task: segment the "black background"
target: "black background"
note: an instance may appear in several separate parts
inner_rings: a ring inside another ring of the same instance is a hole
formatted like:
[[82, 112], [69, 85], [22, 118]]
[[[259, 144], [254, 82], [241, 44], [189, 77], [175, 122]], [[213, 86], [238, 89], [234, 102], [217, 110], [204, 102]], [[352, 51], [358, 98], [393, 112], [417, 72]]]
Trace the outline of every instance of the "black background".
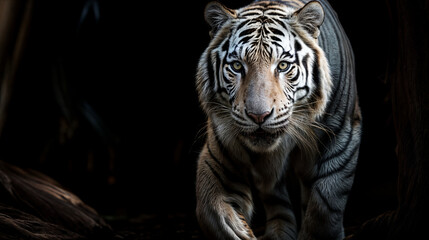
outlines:
[[[100, 18], [96, 19], [92, 7], [81, 21], [86, 1], [36, 1], [34, 7], [29, 36], [14, 87], [5, 127], [0, 140], [0, 159], [25, 168], [34, 168], [47, 174], [75, 193], [104, 216], [130, 218], [144, 214], [184, 213], [192, 214], [195, 207], [194, 191], [196, 158], [204, 140], [204, 115], [199, 107], [195, 86], [195, 74], [199, 57], [210, 40], [203, 14], [207, 1], [121, 1], [105, 0], [99, 2]], [[358, 88], [363, 117], [363, 136], [356, 179], [346, 213], [346, 226], [358, 225], [384, 211], [395, 208], [397, 164], [395, 157], [395, 145], [387, 76], [394, 38], [387, 8], [384, 1], [348, 1], [332, 0], [331, 5], [336, 10], [355, 51]], [[235, 8], [245, 5], [248, 1], [222, 1], [227, 7]], [[63, 129], [69, 129], [69, 135], [63, 133]]]

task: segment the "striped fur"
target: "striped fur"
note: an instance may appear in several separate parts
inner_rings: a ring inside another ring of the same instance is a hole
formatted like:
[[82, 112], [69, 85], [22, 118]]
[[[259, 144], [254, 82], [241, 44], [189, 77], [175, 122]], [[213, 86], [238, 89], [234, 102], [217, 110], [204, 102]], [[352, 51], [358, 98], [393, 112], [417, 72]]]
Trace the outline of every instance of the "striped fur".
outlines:
[[[208, 3], [205, 14], [206, 20], [212, 28], [210, 44], [202, 55], [198, 67], [196, 85], [201, 105], [207, 116], [207, 139], [198, 159], [196, 191], [197, 197], [197, 216], [202, 229], [210, 239], [256, 239], [250, 226], [254, 208], [254, 197], [259, 197], [265, 209], [266, 219], [266, 233], [257, 239], [344, 239], [343, 216], [348, 195], [352, 186], [360, 142], [361, 120], [355, 84], [353, 53], [349, 42], [333, 10], [326, 1], [289, 0], [285, 1], [257, 1], [238, 10], [229, 9], [218, 3]], [[291, 168], [299, 178], [301, 195], [302, 213], [295, 213], [286, 186], [286, 171]]]

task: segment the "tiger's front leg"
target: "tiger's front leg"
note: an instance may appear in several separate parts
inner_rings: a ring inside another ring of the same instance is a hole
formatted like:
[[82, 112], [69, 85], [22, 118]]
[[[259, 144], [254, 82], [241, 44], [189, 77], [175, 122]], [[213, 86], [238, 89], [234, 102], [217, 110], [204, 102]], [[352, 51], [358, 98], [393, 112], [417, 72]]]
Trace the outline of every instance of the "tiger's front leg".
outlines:
[[230, 169], [221, 162], [223, 156], [218, 156], [220, 153], [209, 148], [207, 143], [201, 152], [198, 163], [196, 189], [197, 205], [196, 213], [199, 224], [205, 235], [211, 239], [234, 239], [247, 240], [256, 239], [248, 223], [251, 217], [253, 209], [252, 199], [250, 189], [246, 185], [239, 181], [237, 182]]
[[258, 195], [264, 208], [266, 220], [265, 227], [265, 234], [257, 239], [260, 240], [293, 240], [297, 239], [297, 223], [289, 193], [287, 187], [289, 162], [290, 160], [289, 153], [293, 150], [295, 145], [289, 139], [285, 138], [283, 143], [288, 146], [288, 148], [284, 148], [282, 154], [277, 154], [267, 153], [255, 155], [256, 157], [252, 162], [254, 166], [252, 173], [252, 179]]
[[258, 238], [258, 240], [295, 240], [297, 235], [297, 228], [295, 216], [292, 209], [292, 205], [285, 184], [278, 184], [272, 191], [263, 193], [261, 194], [261, 198], [263, 202], [266, 214], [266, 227], [265, 234], [261, 237]]
[[299, 240], [316, 240], [324, 239], [337, 240], [344, 239], [343, 217], [348, 197], [352, 187], [358, 157], [358, 153], [360, 142], [360, 122], [356, 122], [353, 127], [352, 124], [345, 124], [344, 128], [339, 131], [337, 135], [337, 139], [330, 145], [335, 146], [325, 152], [323, 156], [319, 159], [315, 168], [316, 175], [309, 181], [309, 179], [302, 181], [301, 189], [303, 194], [303, 199], [304, 213], [302, 225], [299, 235]]

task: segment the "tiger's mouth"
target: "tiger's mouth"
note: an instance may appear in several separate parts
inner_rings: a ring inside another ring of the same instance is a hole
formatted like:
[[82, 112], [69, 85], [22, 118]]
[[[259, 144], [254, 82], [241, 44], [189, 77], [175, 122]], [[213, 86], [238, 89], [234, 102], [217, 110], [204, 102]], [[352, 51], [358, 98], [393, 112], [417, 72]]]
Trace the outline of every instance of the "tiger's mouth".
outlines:
[[258, 128], [258, 129], [250, 133], [247, 133], [247, 136], [252, 139], [253, 139], [262, 138], [260, 139], [268, 138], [272, 138], [276, 137], [277, 134], [270, 133], [266, 131], [261, 128]]
[[271, 132], [265, 130], [260, 127], [256, 130], [251, 132], [243, 132], [241, 133], [243, 137], [244, 137], [248, 140], [254, 145], [270, 145], [275, 143], [278, 138], [282, 135], [283, 131], [279, 131]]

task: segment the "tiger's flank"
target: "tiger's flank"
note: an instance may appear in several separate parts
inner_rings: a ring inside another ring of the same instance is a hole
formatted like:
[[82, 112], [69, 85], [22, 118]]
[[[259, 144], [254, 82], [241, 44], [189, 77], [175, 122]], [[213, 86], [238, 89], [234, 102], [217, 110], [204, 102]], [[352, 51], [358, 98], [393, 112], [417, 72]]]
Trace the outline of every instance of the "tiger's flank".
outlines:
[[[201, 56], [197, 70], [196, 85], [201, 106], [207, 117], [207, 130], [206, 141], [198, 158], [196, 190], [197, 203], [196, 210], [198, 220], [202, 230], [209, 239], [297, 239], [301, 240], [344, 239], [343, 217], [347, 199], [352, 187], [358, 156], [361, 133], [361, 117], [356, 88], [353, 51], [346, 35], [334, 11], [327, 1], [288, 0], [284, 1], [256, 1], [239, 9], [230, 9], [217, 2], [209, 3], [205, 10], [205, 19], [210, 26], [211, 41]], [[261, 202], [265, 216], [265, 232], [258, 234], [252, 230], [252, 218], [255, 212], [255, 202]], [[300, 203], [298, 207], [292, 201], [291, 191], [287, 188], [289, 172], [298, 177]]]

